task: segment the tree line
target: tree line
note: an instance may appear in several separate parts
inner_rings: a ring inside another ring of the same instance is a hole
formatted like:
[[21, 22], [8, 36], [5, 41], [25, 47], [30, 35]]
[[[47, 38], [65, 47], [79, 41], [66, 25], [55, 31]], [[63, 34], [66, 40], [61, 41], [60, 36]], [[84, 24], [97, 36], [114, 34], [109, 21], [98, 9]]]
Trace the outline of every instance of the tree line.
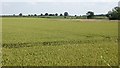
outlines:
[[[66, 19], [66, 16], [69, 16], [68, 12], [64, 12], [64, 14], [62, 14], [58, 15], [58, 13], [52, 14], [47, 13], [43, 14], [41, 13], [40, 15], [34, 14], [35, 15], [29, 14], [27, 15], [30, 16], [64, 16]], [[21, 14], [20, 12], [19, 16], [23, 16], [22, 12]], [[14, 15], [15, 17], [15, 14]]]
[[[109, 12], [105, 15], [107, 16], [109, 20], [120, 20], [120, 7], [114, 7], [111, 11], [107, 11]], [[87, 14], [87, 18], [90, 19], [94, 17], [94, 12], [90, 11], [89, 11], [85, 14]]]
[[[88, 11], [86, 14], [86, 18], [89, 19], [94, 19], [96, 15], [97, 16], [104, 16], [108, 17], [109, 20], [120, 20], [120, 7], [115, 7], [110, 11], [108, 11], [108, 13], [104, 15], [105, 14], [95, 15], [93, 11]], [[69, 14], [68, 12], [64, 12], [64, 14], [57, 14], [59, 13], [51, 14], [47, 13], [43, 14], [41, 13], [40, 15], [34, 14], [35, 15], [29, 14], [28, 13], [27, 17], [31, 17], [35, 16], [33, 17], [42, 16], [64, 16], [64, 18], [66, 18], [70, 15]], [[21, 12], [18, 16], [22, 17], [23, 16], [24, 16]], [[78, 16], [77, 15], [73, 16], [77, 18]], [[14, 13], [13, 16], [16, 16]]]

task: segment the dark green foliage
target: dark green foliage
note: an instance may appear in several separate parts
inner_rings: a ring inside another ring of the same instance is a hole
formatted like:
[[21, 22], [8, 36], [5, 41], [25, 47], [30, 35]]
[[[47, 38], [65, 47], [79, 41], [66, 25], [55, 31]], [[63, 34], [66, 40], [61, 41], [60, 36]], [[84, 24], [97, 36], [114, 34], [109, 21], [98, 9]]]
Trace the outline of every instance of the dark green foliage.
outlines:
[[63, 16], [61, 13], [60, 16]]
[[57, 12], [55, 15], [56, 16], [58, 16]]
[[34, 14], [34, 16], [37, 16], [37, 14]]
[[67, 18], [65, 17], [69, 15], [68, 12], [65, 12], [64, 14], [64, 18]]
[[48, 13], [45, 13], [45, 16], [48, 16]]
[[49, 14], [49, 16], [54, 16], [54, 14]]
[[92, 19], [94, 16], [94, 12], [90, 11], [89, 11], [85, 14], [87, 14], [87, 19]]
[[39, 15], [42, 16], [43, 16], [43, 14]]
[[67, 11], [66, 13], [65, 11], [64, 16], [68, 16], [69, 15]]
[[110, 19], [108, 20], [120, 20], [120, 7], [116, 7], [113, 9], [112, 10], [111, 12], [110, 10], [106, 16]]
[[22, 16], [22, 13], [20, 13], [19, 16]]

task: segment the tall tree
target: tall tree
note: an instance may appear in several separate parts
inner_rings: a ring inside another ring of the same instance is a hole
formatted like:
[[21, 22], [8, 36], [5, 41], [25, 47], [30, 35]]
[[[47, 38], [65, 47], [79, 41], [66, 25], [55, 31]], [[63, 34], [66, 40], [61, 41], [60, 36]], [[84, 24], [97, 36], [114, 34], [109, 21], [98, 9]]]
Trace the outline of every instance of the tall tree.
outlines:
[[43, 16], [42, 12], [40, 15], [41, 16]]
[[63, 16], [61, 13], [60, 16]]
[[94, 12], [90, 11], [89, 11], [85, 14], [87, 14], [87, 19], [92, 19], [94, 16]]
[[64, 12], [64, 16], [65, 18], [69, 15], [68, 12]]
[[115, 7], [111, 10], [113, 11], [108, 11], [107, 15], [106, 16], [111, 20], [120, 20], [120, 7]]
[[45, 13], [45, 16], [48, 16], [48, 13]]
[[57, 12], [55, 15], [56, 16], [58, 16]]
[[34, 14], [34, 16], [37, 16], [37, 14]]
[[20, 13], [19, 16], [22, 16], [22, 13]]

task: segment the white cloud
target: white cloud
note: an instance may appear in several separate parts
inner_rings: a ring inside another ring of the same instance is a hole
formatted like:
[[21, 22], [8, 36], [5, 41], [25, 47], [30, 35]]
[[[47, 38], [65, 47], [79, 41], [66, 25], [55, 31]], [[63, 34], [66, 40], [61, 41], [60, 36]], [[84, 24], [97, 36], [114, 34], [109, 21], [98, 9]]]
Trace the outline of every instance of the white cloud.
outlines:
[[119, 0], [0, 0], [3, 2], [119, 2]]
[[35, 2], [28, 2], [28, 4], [33, 5], [37, 5], [39, 3]]
[[120, 2], [119, 0], [118, 5], [120, 8]]

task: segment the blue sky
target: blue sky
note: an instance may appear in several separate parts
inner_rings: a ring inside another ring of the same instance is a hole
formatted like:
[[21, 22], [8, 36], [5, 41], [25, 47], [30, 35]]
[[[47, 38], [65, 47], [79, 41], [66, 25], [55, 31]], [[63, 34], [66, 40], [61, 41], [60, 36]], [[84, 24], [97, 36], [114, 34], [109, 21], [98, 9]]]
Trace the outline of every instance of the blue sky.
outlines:
[[65, 1], [61, 0], [43, 0], [45, 1], [41, 0], [42, 1], [38, 0], [36, 0], [32, 1], [34, 0], [29, 1], [25, 0], [24, 1], [20, 0], [15, 0], [17, 1], [13, 0], [10, 1], [8, 0], [7, 1], [5, 0], [2, 3], [2, 14], [17, 14], [21, 13], [26, 14], [39, 14], [43, 13], [43, 14], [47, 12], [48, 13], [59, 13], [57, 14], [64, 13], [65, 11], [69, 12], [70, 15], [84, 15], [88, 12], [86, 11], [92, 11], [96, 14], [105, 14], [110, 10], [116, 6], [118, 5], [118, 0], [112, 0], [114, 1], [110, 0], [108, 1], [102, 0], [100, 1], [94, 0], [90, 2], [87, 0], [68, 0], [70, 1], [66, 0], [67, 1], [63, 0]]

